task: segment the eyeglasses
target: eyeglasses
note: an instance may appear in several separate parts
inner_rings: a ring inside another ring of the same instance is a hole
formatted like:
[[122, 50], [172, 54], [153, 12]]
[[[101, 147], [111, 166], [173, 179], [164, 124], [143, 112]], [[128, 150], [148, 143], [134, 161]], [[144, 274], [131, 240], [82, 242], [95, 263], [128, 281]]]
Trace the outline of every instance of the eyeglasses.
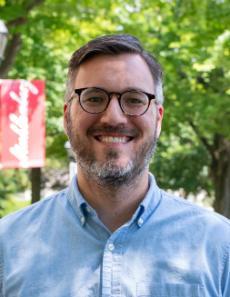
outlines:
[[[119, 103], [120, 107], [124, 114], [131, 116], [140, 116], [144, 114], [148, 110], [150, 103], [150, 101], [156, 99], [154, 94], [150, 94], [142, 91], [136, 90], [132, 90], [126, 91], [122, 93], [114, 92], [108, 92], [103, 89], [95, 87], [85, 88], [75, 89], [74, 92], [78, 95], [80, 104], [83, 110], [89, 113], [94, 114], [98, 114], [104, 112], [107, 108], [111, 100], [112, 95], [116, 95]], [[69, 101], [70, 102], [74, 97], [71, 97]]]

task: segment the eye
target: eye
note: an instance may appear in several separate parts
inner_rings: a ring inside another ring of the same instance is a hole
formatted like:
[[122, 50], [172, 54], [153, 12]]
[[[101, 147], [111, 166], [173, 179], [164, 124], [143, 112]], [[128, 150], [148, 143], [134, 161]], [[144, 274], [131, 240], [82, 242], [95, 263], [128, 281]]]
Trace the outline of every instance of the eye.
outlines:
[[83, 98], [83, 102], [87, 104], [99, 104], [104, 102], [104, 99], [102, 97], [95, 95], [96, 96], [92, 96]]
[[123, 104], [125, 104], [128, 108], [128, 106], [132, 107], [136, 107], [136, 108], [147, 104], [148, 103], [148, 99], [146, 95], [144, 93], [135, 91], [131, 91], [123, 94]]
[[143, 100], [143, 99], [136, 97], [129, 97], [125, 99], [126, 104], [133, 105], [141, 105], [145, 103]]

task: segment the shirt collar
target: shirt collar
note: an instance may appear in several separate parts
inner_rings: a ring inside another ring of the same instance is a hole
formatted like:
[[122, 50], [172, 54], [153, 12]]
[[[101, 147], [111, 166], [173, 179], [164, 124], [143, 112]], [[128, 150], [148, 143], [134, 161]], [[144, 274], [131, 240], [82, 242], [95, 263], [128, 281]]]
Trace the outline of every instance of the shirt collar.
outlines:
[[147, 220], [154, 211], [155, 211], [159, 204], [161, 199], [161, 195], [160, 190], [156, 183], [155, 177], [150, 173], [149, 174], [149, 188], [145, 196], [145, 197], [140, 204], [132, 219], [133, 220], [137, 223], [138, 227], [142, 227], [142, 226]]
[[[147, 193], [145, 197], [140, 204], [129, 223], [131, 223], [135, 221], [138, 227], [143, 227], [142, 226], [146, 221], [159, 204], [161, 197], [160, 190], [156, 183], [154, 176], [149, 172], [149, 188]], [[77, 176], [74, 176], [69, 186], [68, 191], [67, 197], [71, 205], [76, 212], [79, 218], [82, 225], [84, 224], [86, 219], [87, 215], [91, 214], [92, 215], [96, 215], [95, 210], [89, 205], [81, 194], [79, 190], [77, 180]]]
[[75, 210], [78, 217], [82, 225], [84, 225], [86, 218], [86, 211], [87, 203], [81, 194], [79, 190], [77, 180], [77, 176], [75, 175], [72, 179], [68, 189], [67, 198], [69, 201], [73, 209]]

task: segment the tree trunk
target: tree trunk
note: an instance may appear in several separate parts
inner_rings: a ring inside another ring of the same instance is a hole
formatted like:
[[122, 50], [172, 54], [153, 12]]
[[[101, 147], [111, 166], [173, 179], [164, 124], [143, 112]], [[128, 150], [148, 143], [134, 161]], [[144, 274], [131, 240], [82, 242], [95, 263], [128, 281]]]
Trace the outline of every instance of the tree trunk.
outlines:
[[16, 56], [21, 47], [22, 41], [21, 43], [21, 38], [20, 34], [16, 33], [15, 35], [14, 33], [8, 44], [6, 50], [5, 57], [1, 65], [0, 66], [0, 77], [2, 78], [6, 78], [8, 75], [8, 73], [14, 63]]
[[31, 171], [31, 182], [32, 192], [31, 203], [34, 203], [40, 200], [41, 182], [41, 168], [32, 168]]
[[215, 193], [214, 210], [220, 213], [230, 219], [230, 141], [226, 140], [222, 135], [216, 135], [215, 137], [213, 149], [214, 149], [212, 158], [211, 171], [211, 176], [213, 181]]

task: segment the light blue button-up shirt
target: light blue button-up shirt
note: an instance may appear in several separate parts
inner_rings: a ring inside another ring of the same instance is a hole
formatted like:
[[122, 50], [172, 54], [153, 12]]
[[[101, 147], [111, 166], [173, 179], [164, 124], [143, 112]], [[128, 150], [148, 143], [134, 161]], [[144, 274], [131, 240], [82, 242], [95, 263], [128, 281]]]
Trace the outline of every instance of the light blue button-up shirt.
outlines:
[[150, 187], [144, 199], [136, 211], [131, 220], [112, 233], [108, 230], [98, 218], [96, 213], [85, 201], [79, 191], [75, 177], [67, 189], [40, 202], [2, 219], [0, 229], [0, 297], [7, 297], [182, 297], [230, 297], [230, 224], [228, 220], [221, 216], [198, 207], [182, 199], [171, 196], [158, 188], [152, 175], [149, 175]]

